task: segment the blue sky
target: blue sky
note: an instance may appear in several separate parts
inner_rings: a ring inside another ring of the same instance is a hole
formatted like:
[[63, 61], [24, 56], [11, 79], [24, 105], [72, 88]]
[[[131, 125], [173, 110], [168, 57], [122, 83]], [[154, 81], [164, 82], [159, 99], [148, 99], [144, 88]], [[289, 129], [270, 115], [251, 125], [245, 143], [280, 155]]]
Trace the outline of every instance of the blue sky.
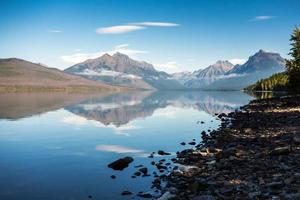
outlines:
[[241, 62], [260, 49], [279, 53], [286, 58], [289, 50], [289, 39], [291, 31], [296, 25], [300, 26], [300, 0], [294, 0], [193, 0], [114, 0], [92, 1], [66, 0], [62, 1], [48, 0], [0, 0], [0, 58], [15, 57], [22, 58], [34, 62], [39, 62], [49, 66], [63, 69], [85, 59], [97, 57], [105, 52], [112, 53], [119, 51], [139, 60], [144, 60], [155, 65], [157, 69], [173, 72], [204, 68], [220, 59]]

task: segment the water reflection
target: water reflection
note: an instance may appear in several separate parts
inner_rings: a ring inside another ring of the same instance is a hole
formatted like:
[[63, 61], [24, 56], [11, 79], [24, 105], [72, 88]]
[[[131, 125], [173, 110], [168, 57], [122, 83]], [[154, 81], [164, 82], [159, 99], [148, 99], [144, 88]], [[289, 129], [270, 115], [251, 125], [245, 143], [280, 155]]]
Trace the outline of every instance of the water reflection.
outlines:
[[[146, 91], [142, 92], [119, 93], [112, 95], [96, 94], [92, 95], [80, 94], [52, 93], [48, 94], [43, 93], [35, 94], [0, 94], [0, 119], [17, 119], [63, 108], [77, 115], [79, 117], [70, 116], [63, 119], [65, 123], [76, 124], [85, 124], [89, 120], [94, 120], [99, 122], [105, 126], [112, 125], [120, 129], [132, 129], [137, 127], [124, 126], [134, 119], [143, 118], [153, 115], [154, 111], [160, 108], [164, 108], [168, 106], [172, 106], [180, 108], [192, 108], [213, 115], [216, 113], [226, 113], [231, 112], [248, 102], [251, 97], [245, 93], [237, 92], [205, 92], [201, 91], [185, 92], [154, 92]], [[175, 113], [157, 112], [157, 116], [162, 115], [169, 117], [173, 117]]]
[[247, 94], [254, 97], [254, 98], [261, 99], [265, 99], [270, 98], [279, 97], [287, 95], [289, 95], [289, 93], [287, 92], [282, 91], [270, 92], [256, 92], [246, 91]]
[[[117, 127], [124, 125], [137, 118], [144, 118], [153, 115], [154, 111], [160, 108], [164, 108], [168, 106], [172, 106], [182, 108], [192, 108], [200, 111], [204, 111], [209, 114], [213, 115], [222, 112], [226, 113], [231, 112], [243, 105], [249, 101], [249, 96], [239, 92], [231, 92], [228, 97], [228, 93], [220, 92], [157, 92], [153, 93], [147, 92], [140, 93], [135, 93], [119, 94], [103, 98], [84, 101], [78, 104], [66, 107], [67, 110], [77, 115], [84, 117], [84, 118], [98, 121], [105, 125], [113, 125]], [[172, 113], [155, 113], [158, 115], [168, 115], [168, 117], [172, 117]]]
[[[219, 122], [213, 115], [220, 112], [231, 112], [249, 101], [253, 97], [240, 92], [153, 92], [145, 91], [110, 95], [106, 94], [62, 94], [58, 93], [22, 94], [0, 94], [0, 101], [0, 161], [0, 191], [0, 199], [29, 199], [33, 200], [68, 199], [80, 200], [87, 199], [88, 195], [92, 195], [94, 199], [132, 199], [120, 195], [122, 191], [129, 190], [136, 194], [140, 191], [147, 191], [151, 187], [152, 177], [130, 178], [138, 170], [133, 166], [144, 165], [151, 172], [161, 173], [152, 165], [151, 161], [158, 162], [162, 157], [147, 158], [151, 153], [158, 150], [163, 150], [172, 154], [166, 157], [166, 162], [170, 162], [171, 157], [188, 146], [181, 146], [180, 142], [201, 141], [200, 132], [208, 129], [212, 130], [218, 127]], [[115, 172], [106, 165], [123, 156], [133, 156], [134, 162], [121, 172]], [[206, 122], [203, 124], [197, 124], [198, 120]], [[111, 175], [115, 175], [117, 179], [111, 179]]]
[[101, 98], [109, 94], [102, 93], [104, 94], [83, 94], [61, 93], [0, 93], [0, 119], [7, 119], [16, 120], [22, 118], [29, 117], [35, 115], [44, 113], [50, 111], [59, 109], [65, 106], [75, 104], [87, 99], [96, 98], [94, 97]]

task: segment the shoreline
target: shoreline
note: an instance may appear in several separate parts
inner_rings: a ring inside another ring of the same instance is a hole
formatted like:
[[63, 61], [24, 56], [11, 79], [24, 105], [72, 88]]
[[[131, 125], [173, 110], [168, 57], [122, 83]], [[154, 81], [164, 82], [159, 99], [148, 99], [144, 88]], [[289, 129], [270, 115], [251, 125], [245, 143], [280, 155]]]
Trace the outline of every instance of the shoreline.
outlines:
[[194, 148], [181, 151], [177, 153], [177, 159], [176, 163], [186, 166], [184, 170], [174, 170], [164, 178], [167, 186], [162, 189], [162, 197], [159, 199], [191, 199], [195, 200], [234, 199], [300, 199], [300, 114], [300, 96], [287, 96], [266, 99], [252, 100], [238, 111], [228, 114], [221, 114], [218, 116], [222, 122], [219, 129], [212, 131], [209, 135], [204, 132], [201, 133], [203, 141]]

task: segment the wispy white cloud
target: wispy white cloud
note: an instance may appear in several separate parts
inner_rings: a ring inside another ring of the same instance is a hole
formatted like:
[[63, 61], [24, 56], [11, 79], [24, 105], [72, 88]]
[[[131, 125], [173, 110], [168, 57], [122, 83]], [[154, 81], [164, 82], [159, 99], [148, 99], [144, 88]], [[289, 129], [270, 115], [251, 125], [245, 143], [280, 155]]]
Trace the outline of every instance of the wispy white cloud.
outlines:
[[61, 33], [63, 31], [61, 30], [48, 30], [48, 32], [53, 33]]
[[107, 51], [103, 51], [91, 53], [76, 53], [68, 55], [65, 55], [61, 56], [61, 58], [64, 62], [68, 63], [73, 64], [79, 63], [89, 59], [94, 59], [101, 56], [106, 53], [112, 55], [118, 52], [122, 53], [134, 58], [138, 55], [148, 53], [147, 51], [132, 49], [129, 48], [129, 44], [123, 44], [115, 46], [112, 50]]
[[263, 16], [258, 16], [254, 17], [251, 21], [260, 21], [269, 20], [275, 18], [275, 16], [261, 15]]
[[235, 65], [238, 64], [244, 64], [246, 61], [246, 59], [236, 58], [232, 58], [234, 59], [231, 59], [228, 61]]
[[145, 151], [141, 150], [128, 147], [117, 145], [98, 145], [94, 148], [98, 151], [112, 152], [117, 153], [141, 153]]
[[177, 63], [178, 62], [170, 61], [169, 62], [157, 64], [154, 64], [155, 68], [161, 71], [165, 71], [169, 73], [173, 73], [183, 71], [181, 70]]
[[179, 24], [166, 22], [140, 22], [138, 23], [132, 23], [133, 25], [146, 26], [162, 27], [173, 27], [180, 26]]
[[88, 59], [92, 59], [97, 57], [101, 55], [102, 54], [94, 53], [76, 53], [74, 54], [73, 54], [61, 56], [61, 58], [64, 62], [74, 64], [82, 62]]
[[127, 44], [121, 44], [116, 46], [115, 45], [114, 49], [122, 49], [127, 48], [131, 45]]
[[145, 29], [147, 27], [135, 25], [120, 25], [118, 26], [104, 27], [96, 29], [96, 32], [99, 34], [117, 34], [126, 33], [139, 30]]
[[241, 77], [247, 75], [245, 74], [231, 74], [227, 75], [221, 75], [215, 78], [220, 79], [224, 79], [228, 78]]
[[130, 23], [122, 25], [111, 26], [107, 27], [101, 27], [96, 29], [96, 33], [101, 34], [119, 34], [131, 32], [145, 29], [148, 27], [174, 27], [179, 26], [179, 24], [167, 22], [139, 22], [137, 23]]

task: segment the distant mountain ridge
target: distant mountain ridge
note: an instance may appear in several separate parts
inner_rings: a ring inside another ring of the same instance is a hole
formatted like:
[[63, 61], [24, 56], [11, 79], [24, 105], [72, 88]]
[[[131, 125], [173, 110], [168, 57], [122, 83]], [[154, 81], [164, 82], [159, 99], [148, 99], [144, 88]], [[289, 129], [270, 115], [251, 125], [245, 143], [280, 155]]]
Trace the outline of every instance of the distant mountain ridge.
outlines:
[[272, 70], [270, 71], [275, 70], [275, 71], [283, 69], [285, 65], [285, 60], [277, 53], [267, 52], [263, 50], [260, 50], [252, 56], [251, 55], [245, 64], [241, 65], [237, 65], [231, 70], [226, 73], [227, 74], [241, 74], [257, 72], [261, 71]]
[[195, 71], [194, 73], [197, 78], [201, 78], [208, 79], [223, 75], [234, 68], [234, 65], [228, 61], [227, 60], [223, 61], [220, 60], [215, 63], [216, 64], [211, 65], [206, 68], [202, 70]]
[[95, 59], [91, 59], [77, 64], [70, 67], [65, 70], [65, 72], [82, 76], [93, 80], [106, 82], [107, 83], [113, 85], [123, 86], [141, 89], [173, 89], [184, 88], [181, 84], [170, 75], [165, 72], [157, 71], [153, 66], [153, 65], [143, 61], [137, 61], [130, 58], [127, 55], [116, 52], [114, 55], [105, 54]]
[[193, 72], [186, 72], [183, 74], [178, 73], [173, 76], [178, 80], [187, 88], [193, 89], [216, 90], [240, 90], [255, 82], [260, 79], [265, 78], [275, 73], [282, 72], [285, 67], [285, 60], [277, 53], [267, 52], [263, 50], [259, 50], [259, 51], [249, 58], [244, 64], [240, 65], [234, 65], [228, 61], [219, 61], [214, 64], [209, 66], [206, 68], [201, 70], [197, 70]]

